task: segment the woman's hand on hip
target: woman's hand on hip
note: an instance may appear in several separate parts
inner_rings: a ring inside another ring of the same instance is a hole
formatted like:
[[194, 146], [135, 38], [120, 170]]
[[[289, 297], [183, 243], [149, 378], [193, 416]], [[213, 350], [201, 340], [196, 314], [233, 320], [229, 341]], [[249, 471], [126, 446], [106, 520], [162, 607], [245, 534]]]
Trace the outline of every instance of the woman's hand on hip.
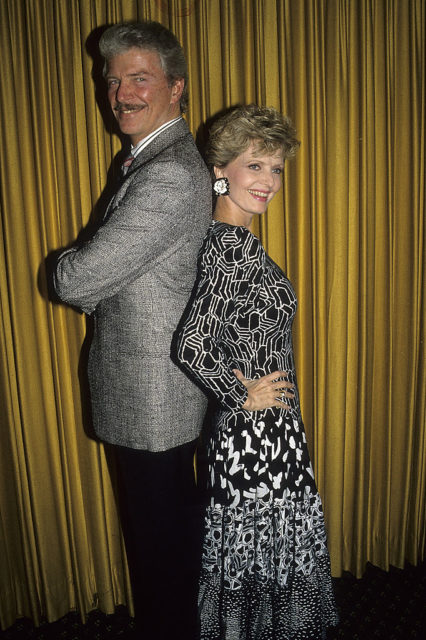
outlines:
[[294, 394], [290, 390], [294, 388], [294, 384], [282, 379], [288, 376], [287, 371], [277, 371], [253, 380], [247, 379], [240, 370], [234, 369], [233, 371], [238, 380], [248, 389], [248, 396], [242, 408], [248, 411], [256, 411], [274, 407], [279, 408], [290, 409], [289, 405], [284, 402], [285, 398], [294, 398]]

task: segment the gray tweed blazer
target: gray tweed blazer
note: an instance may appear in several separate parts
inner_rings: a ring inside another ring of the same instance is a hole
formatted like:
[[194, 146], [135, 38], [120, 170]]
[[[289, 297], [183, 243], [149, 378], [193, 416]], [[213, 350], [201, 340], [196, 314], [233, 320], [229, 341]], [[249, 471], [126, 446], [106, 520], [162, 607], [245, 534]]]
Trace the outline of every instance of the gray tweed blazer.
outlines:
[[94, 333], [90, 349], [88, 369], [94, 428], [100, 439], [113, 444], [153, 451], [163, 451], [193, 440], [199, 435], [206, 408], [206, 397], [173, 362], [170, 356], [172, 337], [188, 301], [196, 276], [197, 255], [211, 217], [211, 184], [208, 171], [199, 154], [186, 123], [182, 120], [165, 130], [145, 149], [138, 154], [108, 207], [103, 222], [89, 242], [67, 249], [59, 256], [54, 275], [54, 285], [59, 298], [93, 316]]

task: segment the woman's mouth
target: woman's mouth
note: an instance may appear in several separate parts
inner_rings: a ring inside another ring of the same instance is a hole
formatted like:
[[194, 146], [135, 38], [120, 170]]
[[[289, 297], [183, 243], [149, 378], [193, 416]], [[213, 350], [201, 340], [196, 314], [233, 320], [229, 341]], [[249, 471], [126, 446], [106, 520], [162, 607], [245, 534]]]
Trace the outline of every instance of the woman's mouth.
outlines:
[[269, 192], [264, 192], [264, 191], [248, 189], [248, 191], [251, 195], [257, 199], [264, 201], [268, 200]]

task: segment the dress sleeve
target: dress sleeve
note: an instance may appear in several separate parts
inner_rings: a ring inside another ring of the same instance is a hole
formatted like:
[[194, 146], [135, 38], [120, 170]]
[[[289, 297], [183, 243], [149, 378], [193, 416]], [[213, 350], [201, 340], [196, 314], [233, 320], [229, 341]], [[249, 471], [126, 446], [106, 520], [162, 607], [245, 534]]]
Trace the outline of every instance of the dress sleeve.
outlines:
[[209, 394], [213, 394], [222, 405], [231, 410], [240, 410], [247, 397], [247, 389], [236, 377], [231, 369], [238, 368], [238, 362], [230, 362], [223, 348], [223, 337], [226, 327], [247, 303], [248, 298], [256, 292], [262, 276], [264, 265], [264, 253], [258, 239], [247, 230], [241, 227], [231, 227], [220, 235], [213, 235], [207, 242], [201, 259], [198, 286], [193, 302], [179, 333], [177, 344], [177, 353], [179, 361]]

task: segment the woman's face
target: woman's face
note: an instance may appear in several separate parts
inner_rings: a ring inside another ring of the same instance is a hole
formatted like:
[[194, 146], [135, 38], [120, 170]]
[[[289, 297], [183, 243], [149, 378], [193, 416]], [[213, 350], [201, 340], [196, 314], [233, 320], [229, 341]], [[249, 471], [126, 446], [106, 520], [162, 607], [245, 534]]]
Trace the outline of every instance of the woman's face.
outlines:
[[225, 207], [227, 211], [234, 219], [233, 224], [239, 224], [250, 226], [253, 216], [264, 213], [269, 203], [281, 187], [281, 179], [284, 163], [282, 152], [278, 151], [272, 154], [260, 155], [254, 151], [253, 142], [246, 151], [222, 168], [215, 168], [216, 177], [227, 177], [229, 181], [229, 195], [218, 199], [222, 201], [221, 208]]

